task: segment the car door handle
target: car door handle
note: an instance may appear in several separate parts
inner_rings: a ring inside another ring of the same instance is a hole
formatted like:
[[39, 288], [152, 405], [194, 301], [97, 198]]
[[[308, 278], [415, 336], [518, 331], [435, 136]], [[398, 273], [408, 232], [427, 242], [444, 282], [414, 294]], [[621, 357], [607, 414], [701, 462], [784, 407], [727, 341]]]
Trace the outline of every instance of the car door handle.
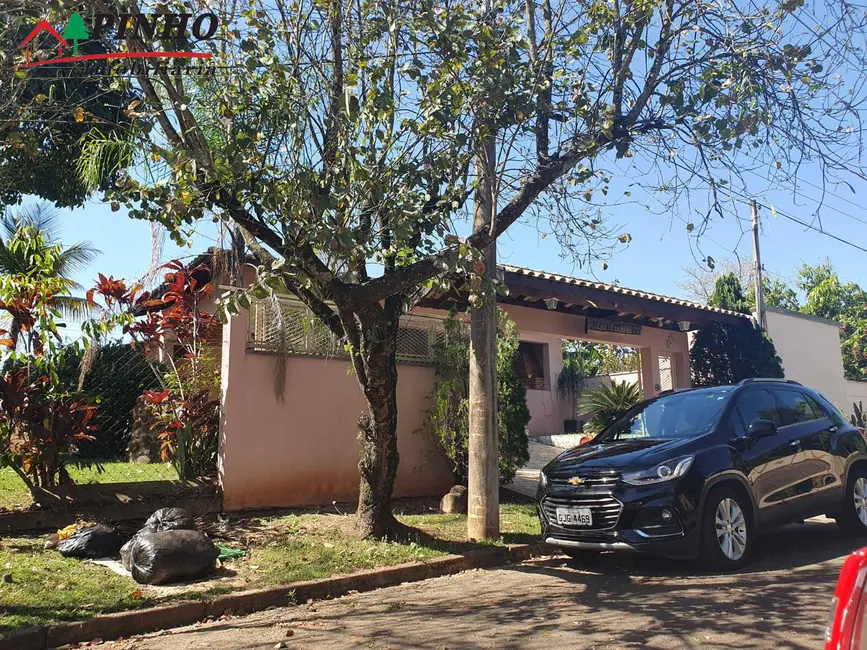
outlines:
[[828, 429], [828, 431], [831, 433], [835, 433], [838, 429], [838, 427], [837, 426], [833, 426]]
[[791, 441], [789, 444], [790, 447], [796, 447], [796, 448], [800, 446], [800, 441], [798, 440], [793, 440], [795, 441]]

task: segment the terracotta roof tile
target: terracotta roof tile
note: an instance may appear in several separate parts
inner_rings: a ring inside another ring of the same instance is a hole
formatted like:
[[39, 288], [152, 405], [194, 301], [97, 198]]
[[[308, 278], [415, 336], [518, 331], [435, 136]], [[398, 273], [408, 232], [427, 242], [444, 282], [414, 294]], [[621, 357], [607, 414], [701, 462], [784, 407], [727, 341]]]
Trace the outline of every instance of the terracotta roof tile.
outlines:
[[641, 291], [620, 286], [601, 283], [579, 278], [540, 271], [522, 267], [500, 264], [499, 267], [508, 272], [529, 277], [536, 277], [560, 283], [573, 285], [661, 302], [671, 304], [698, 309], [709, 312], [738, 317], [749, 318], [746, 314], [673, 297]]

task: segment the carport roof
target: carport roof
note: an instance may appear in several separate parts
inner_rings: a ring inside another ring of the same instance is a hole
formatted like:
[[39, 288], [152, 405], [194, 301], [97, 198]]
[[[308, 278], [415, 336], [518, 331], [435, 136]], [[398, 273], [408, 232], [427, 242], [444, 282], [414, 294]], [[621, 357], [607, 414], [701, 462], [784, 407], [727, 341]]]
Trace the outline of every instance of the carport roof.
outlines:
[[[715, 321], [733, 324], [750, 320], [750, 315], [681, 299], [599, 282], [511, 265], [498, 265], [501, 279], [509, 289], [509, 296], [498, 296], [498, 302], [502, 303], [611, 320], [678, 331], [680, 322], [689, 322], [689, 329], [697, 329]], [[424, 306], [443, 308], [446, 303], [464, 303], [466, 297], [459, 287], [445, 294], [430, 297], [423, 302]], [[552, 298], [557, 300], [551, 308]]]

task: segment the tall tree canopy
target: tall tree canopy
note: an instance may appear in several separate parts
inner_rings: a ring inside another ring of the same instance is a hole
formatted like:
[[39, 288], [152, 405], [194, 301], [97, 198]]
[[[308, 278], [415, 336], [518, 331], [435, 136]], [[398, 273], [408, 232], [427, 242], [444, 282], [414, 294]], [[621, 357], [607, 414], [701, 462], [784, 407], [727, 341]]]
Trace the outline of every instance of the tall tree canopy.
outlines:
[[[76, 163], [88, 147], [100, 147], [105, 158], [100, 175], [93, 174], [97, 187], [104, 190], [113, 182], [123, 160], [118, 155], [119, 142], [125, 142], [129, 118], [124, 111], [137, 94], [128, 84], [113, 83], [107, 62], [98, 60], [33, 68], [25, 73], [14, 68], [24, 53], [18, 46], [45, 15], [48, 7], [58, 8], [62, 4], [54, 0], [17, 0], [0, 8], [0, 206], [17, 204], [26, 195], [37, 196], [61, 206], [77, 206], [83, 204], [90, 191], [77, 172]], [[57, 43], [53, 38], [42, 35], [31, 41], [27, 48], [33, 58], [54, 54]], [[75, 40], [76, 54], [97, 54], [107, 52], [107, 44], [94, 40], [83, 41]], [[55, 24], [65, 22], [68, 16], [63, 12]], [[78, 37], [84, 38], [83, 32], [77, 30]]]
[[830, 262], [814, 266], [804, 265], [799, 272], [798, 287], [807, 295], [802, 310], [805, 313], [841, 322], [841, 343], [845, 375], [848, 379], [859, 380], [867, 380], [867, 292], [854, 282], [843, 283]]
[[[735, 275], [743, 288], [745, 299], [751, 308], [755, 307], [754, 276], [752, 264], [746, 260], [727, 258], [715, 261], [712, 269], [704, 262], [683, 269], [683, 278], [677, 283], [687, 296], [704, 303], [710, 303], [715, 289], [717, 279], [730, 273]], [[801, 308], [797, 291], [784, 280], [763, 275], [762, 279], [763, 293], [766, 306], [777, 307], [797, 312]]]
[[[493, 14], [482, 14], [480, 3], [427, 0], [268, 0], [214, 0], [208, 6], [222, 17], [216, 38], [190, 45], [215, 55], [210, 75], [180, 74], [146, 65], [114, 80], [125, 92], [140, 93], [142, 102], [128, 105], [127, 140], [135, 145], [130, 171], [105, 192], [105, 200], [123, 203], [132, 216], [162, 222], [179, 238], [186, 224], [207, 216], [237, 227], [260, 263], [260, 296], [274, 287], [294, 294], [345, 343], [369, 410], [360, 418], [361, 480], [358, 520], [363, 535], [390, 535], [399, 528], [388, 505], [398, 463], [395, 344], [400, 314], [433, 282], [466, 273], [474, 304], [492, 293], [478, 281], [481, 249], [522, 217], [545, 214], [562, 246], [580, 261], [599, 255], [598, 239], [609, 234], [592, 202], [611, 191], [610, 180], [631, 162], [633, 179], [674, 206], [687, 192], [710, 189], [710, 211], [687, 229], [699, 233], [714, 211], [722, 213], [730, 175], [748, 164], [778, 164], [794, 175], [803, 159], [816, 161], [828, 175], [857, 161], [861, 134], [856, 110], [863, 86], [850, 87], [850, 70], [862, 54], [851, 38], [863, 33], [864, 17], [858, 9], [839, 3], [818, 6], [819, 22], [802, 3], [723, 2], [710, 5], [684, 0], [514, 0], [493, 2]], [[469, 164], [490, 132], [497, 132], [497, 207], [494, 223], [459, 239], [456, 232], [468, 222], [468, 199], [476, 182]], [[94, 187], [106, 171], [95, 150], [85, 152], [81, 168]], [[106, 46], [145, 52], [160, 48], [158, 43], [132, 37]], [[161, 0], [158, 5], [181, 12], [184, 2]], [[115, 3], [95, 0], [94, 9], [110, 10]], [[231, 312], [250, 297], [237, 295]]]

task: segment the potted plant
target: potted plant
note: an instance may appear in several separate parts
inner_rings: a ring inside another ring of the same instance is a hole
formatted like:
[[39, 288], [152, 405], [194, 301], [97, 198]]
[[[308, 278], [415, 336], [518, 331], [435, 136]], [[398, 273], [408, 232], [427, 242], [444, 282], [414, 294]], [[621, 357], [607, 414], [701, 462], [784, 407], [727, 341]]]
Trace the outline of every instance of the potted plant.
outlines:
[[571, 418], [564, 420], [564, 433], [578, 433], [577, 406], [578, 397], [584, 388], [586, 377], [578, 358], [565, 358], [562, 372], [558, 375], [557, 386], [558, 396], [569, 404], [570, 408]]

